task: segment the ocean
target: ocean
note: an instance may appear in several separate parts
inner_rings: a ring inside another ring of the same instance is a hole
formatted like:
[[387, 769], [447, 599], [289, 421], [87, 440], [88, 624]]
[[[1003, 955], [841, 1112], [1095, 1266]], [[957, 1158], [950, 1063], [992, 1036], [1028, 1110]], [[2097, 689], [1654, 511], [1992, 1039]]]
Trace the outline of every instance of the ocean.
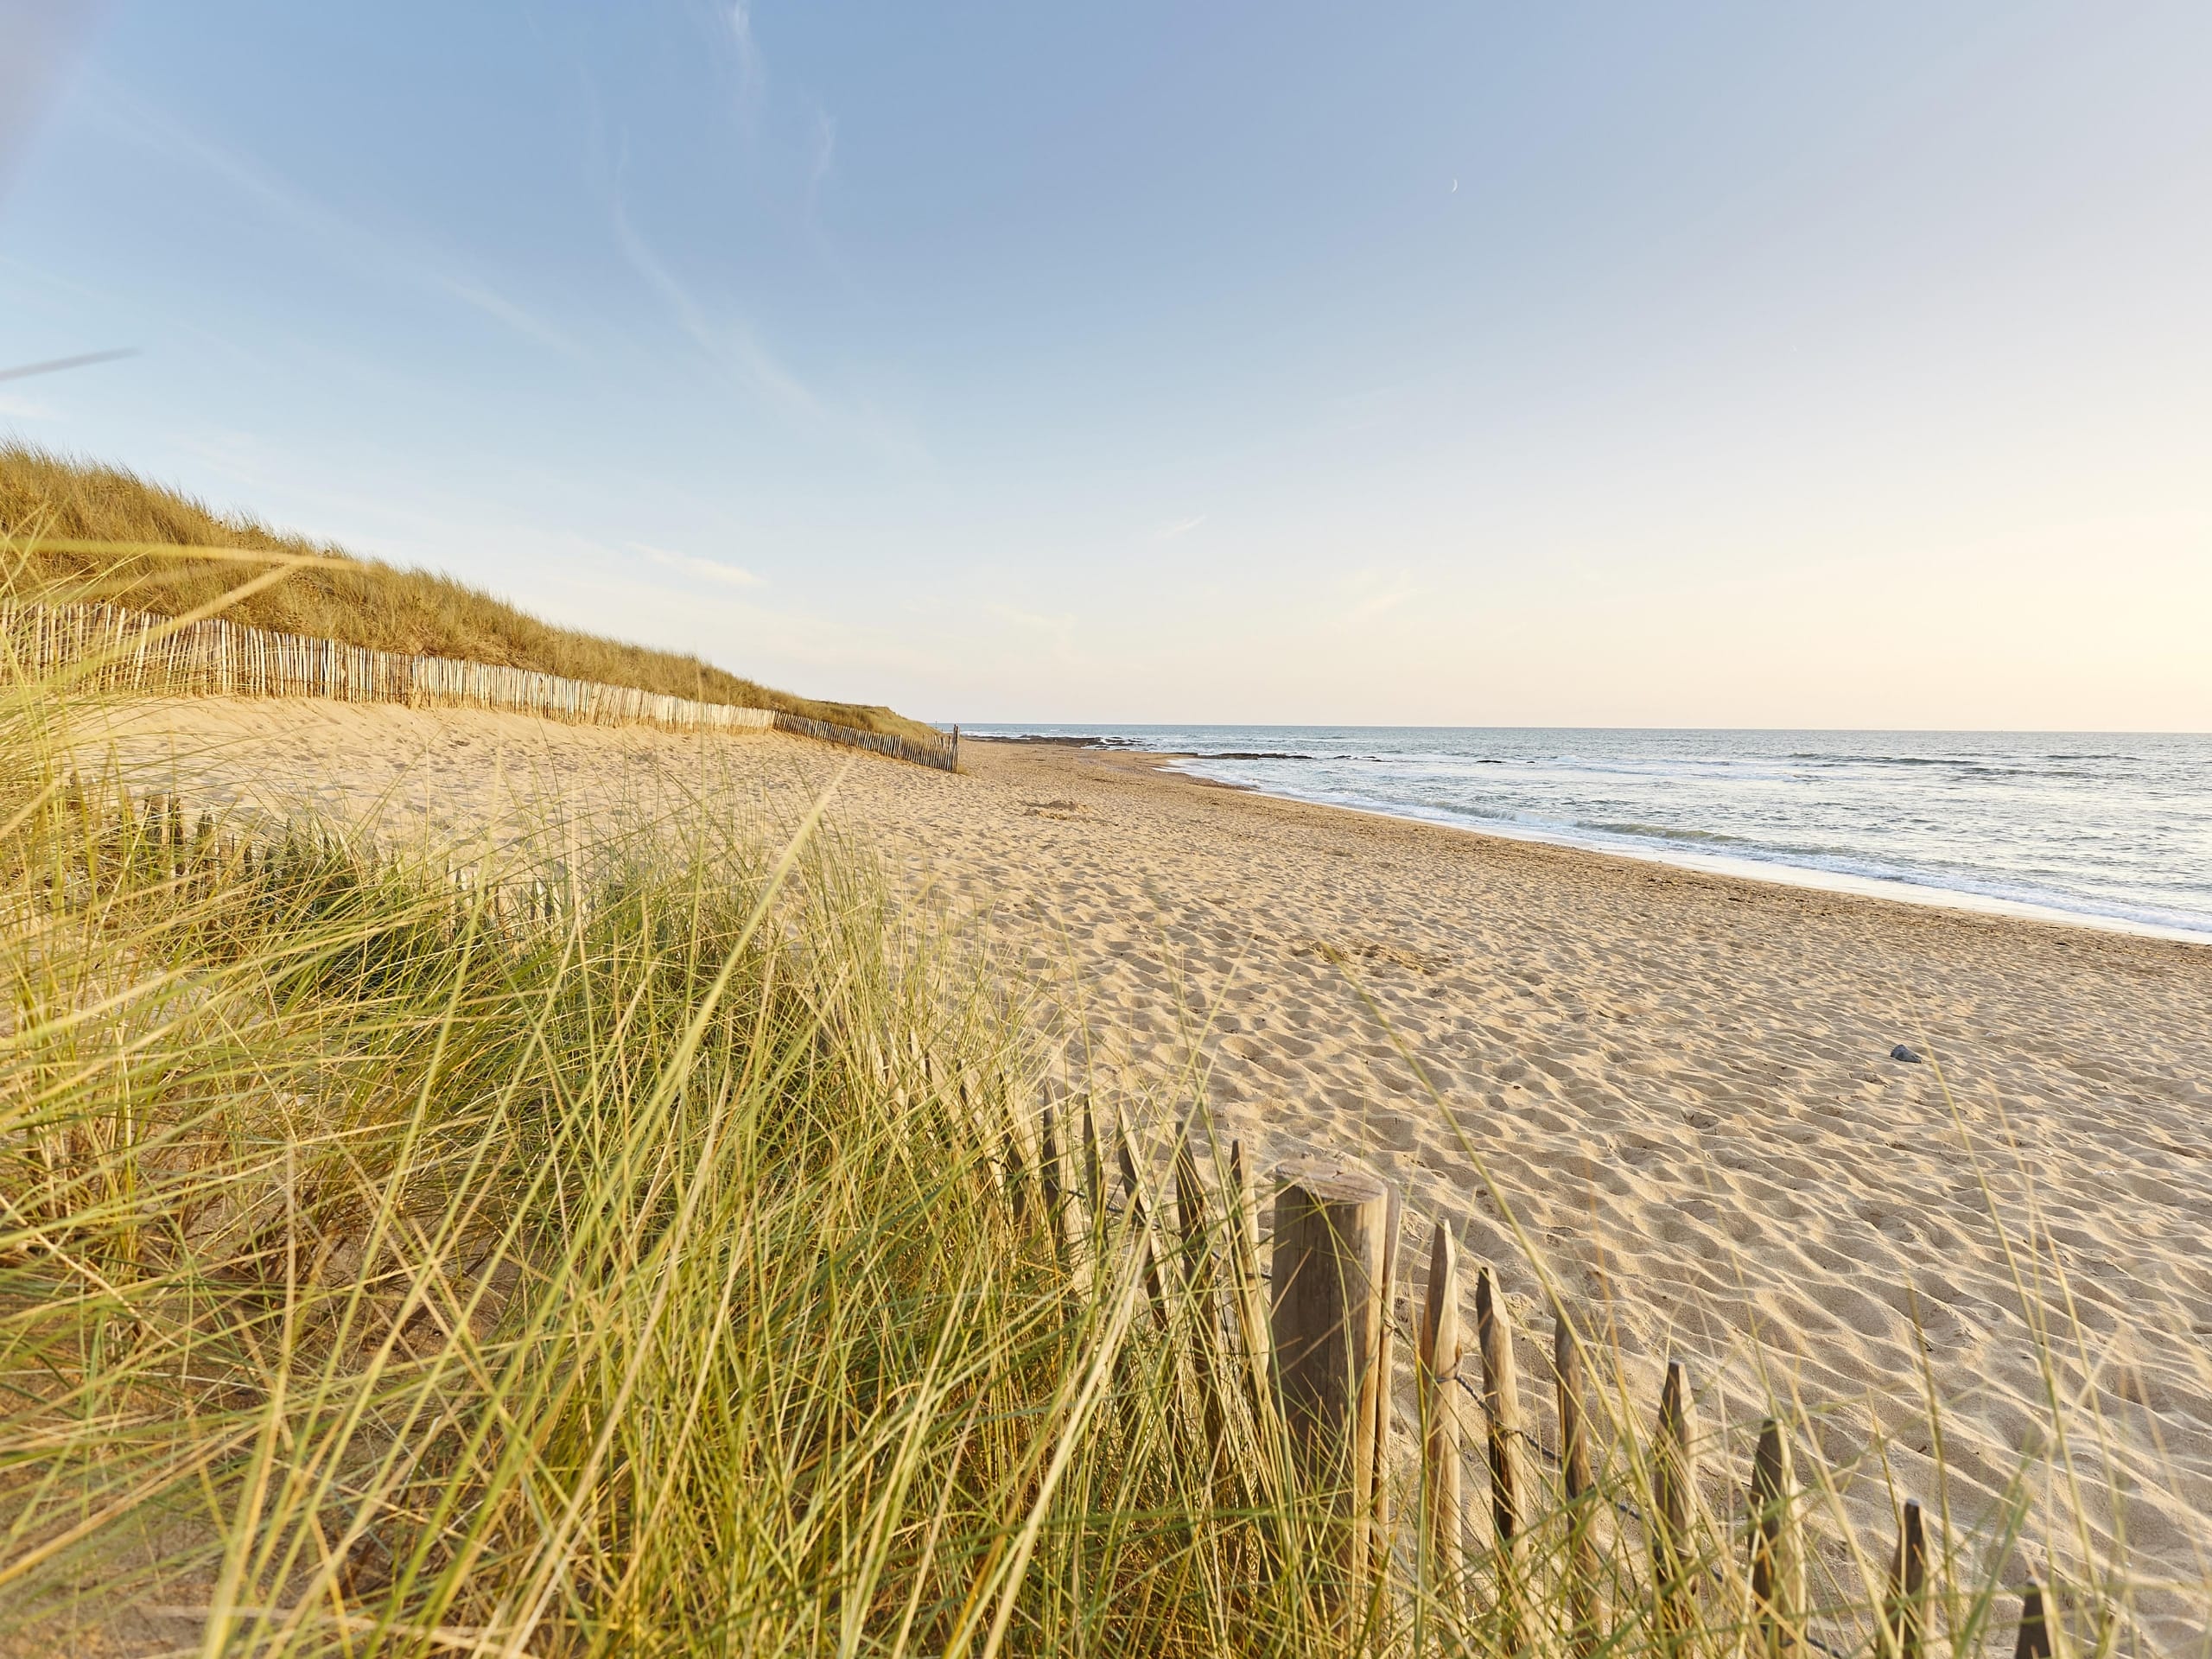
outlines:
[[972, 736], [1050, 736], [1179, 754], [1185, 772], [1276, 795], [1720, 872], [2212, 942], [2212, 734], [2175, 734], [1186, 726], [969, 726]]

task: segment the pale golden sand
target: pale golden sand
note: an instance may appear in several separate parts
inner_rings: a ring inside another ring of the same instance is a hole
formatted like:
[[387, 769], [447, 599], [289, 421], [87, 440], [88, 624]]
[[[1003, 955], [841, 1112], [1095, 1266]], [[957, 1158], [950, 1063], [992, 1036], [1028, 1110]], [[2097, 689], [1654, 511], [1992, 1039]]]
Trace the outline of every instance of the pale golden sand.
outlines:
[[[958, 911], [987, 912], [1007, 964], [1047, 981], [1077, 1071], [1181, 1112], [1195, 1068], [1219, 1117], [1269, 1165], [1311, 1150], [1363, 1156], [1406, 1185], [1416, 1281], [1435, 1217], [1460, 1221], [1470, 1257], [1495, 1261], [1532, 1327], [1537, 1285], [1499, 1221], [1502, 1197], [1584, 1304], [1613, 1325], [1640, 1380], [1670, 1351], [1694, 1361], [1710, 1421], [1742, 1416], [1758, 1391], [1758, 1369], [1822, 1412], [1819, 1447], [1833, 1467], [1856, 1466], [1850, 1505], [1872, 1548], [1888, 1501], [1866, 1454], [1878, 1425], [1897, 1493], [1933, 1498], [1921, 1369], [1945, 1408], [1950, 1510], [1963, 1529], [2049, 1433], [2050, 1383], [2075, 1402], [2078, 1464], [2101, 1535], [2124, 1526], [2137, 1567], [2176, 1585], [2144, 1605], [2164, 1640], [2204, 1629], [2212, 1476], [2212, 952], [2186, 945], [1721, 878], [1241, 794], [1162, 774], [1146, 757], [976, 743], [959, 778], [777, 737], [710, 741], [336, 705], [201, 703], [149, 709], [124, 752], [149, 778], [172, 766], [191, 801], [301, 797], [450, 835], [499, 818], [518, 796], [620, 821], [685, 791], [794, 805], [843, 770], [835, 812], [880, 849], [894, 873]], [[2053, 1323], [2056, 1376], [2039, 1367], [2017, 1274]], [[2040, 1510], [2024, 1534], [2077, 1560]], [[1889, 1060], [1903, 1041], [1937, 1064]]]

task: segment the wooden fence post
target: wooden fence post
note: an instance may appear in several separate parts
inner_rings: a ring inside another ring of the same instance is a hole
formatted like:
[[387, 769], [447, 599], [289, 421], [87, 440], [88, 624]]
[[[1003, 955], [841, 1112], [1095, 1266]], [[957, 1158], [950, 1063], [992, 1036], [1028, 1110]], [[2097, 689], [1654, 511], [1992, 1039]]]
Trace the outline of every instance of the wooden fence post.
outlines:
[[1923, 1507], [1917, 1499], [1907, 1499], [1900, 1516], [1897, 1545], [1891, 1568], [1889, 1592], [1882, 1618], [1882, 1650], [1891, 1659], [1922, 1659], [1924, 1645], [1926, 1600], [1926, 1539]]
[[1174, 1161], [1173, 1179], [1181, 1243], [1180, 1277], [1192, 1329], [1192, 1357], [1198, 1374], [1203, 1425], [1214, 1477], [1217, 1479], [1226, 1470], [1225, 1423], [1219, 1380], [1219, 1325], [1211, 1212], [1185, 1125], [1179, 1141]]
[[1383, 1311], [1379, 1295], [1393, 1197], [1386, 1184], [1362, 1171], [1310, 1167], [1285, 1171], [1274, 1208], [1272, 1327], [1281, 1402], [1296, 1475], [1306, 1496], [1323, 1503], [1319, 1590], [1330, 1604], [1351, 1609], [1363, 1602], [1371, 1556], [1369, 1510], [1373, 1490], [1374, 1415], [1382, 1390], [1378, 1363]]
[[[1179, 1136], [1173, 1164], [1173, 1181], [1176, 1200], [1181, 1276], [1194, 1301], [1203, 1291], [1211, 1291], [1213, 1245], [1211, 1208], [1191, 1141], [1189, 1128], [1186, 1124]], [[1214, 1321], [1202, 1320], [1202, 1335], [1211, 1345]]]
[[1521, 1452], [1522, 1423], [1510, 1318], [1492, 1268], [1486, 1264], [1478, 1270], [1476, 1288], [1477, 1339], [1480, 1356], [1492, 1510], [1497, 1550], [1497, 1590], [1501, 1647], [1509, 1654], [1520, 1649], [1524, 1550], [1522, 1540], [1529, 1514], [1529, 1497]]
[[1393, 1533], [1391, 1500], [1389, 1484], [1390, 1432], [1395, 1416], [1392, 1390], [1395, 1363], [1395, 1296], [1400, 1250], [1402, 1195], [1392, 1185], [1385, 1223], [1382, 1270], [1373, 1293], [1379, 1312], [1379, 1330], [1376, 1357], [1376, 1402], [1372, 1418], [1374, 1441], [1371, 1466], [1370, 1530], [1380, 1541], [1375, 1564], [1378, 1572], [1389, 1563], [1389, 1541]]
[[1170, 1319], [1152, 1217], [1141, 1171], [1136, 1165], [1126, 1121], [1117, 1119], [1116, 1154], [1129, 1205], [1129, 1214], [1151, 1308], [1157, 1325], [1163, 1331], [1169, 1327]]
[[1427, 1591], [1454, 1613], [1464, 1611], [1461, 1440], [1457, 1397], [1461, 1336], [1458, 1300], [1459, 1249], [1448, 1223], [1440, 1220], [1435, 1230], [1418, 1346], [1416, 1375], [1422, 1437], [1422, 1471], [1419, 1525], [1421, 1554]]
[[1065, 1257], [1068, 1243], [1066, 1171], [1056, 1107], [1048, 1103], [1042, 1109], [1039, 1128], [1039, 1156], [1040, 1189], [1054, 1249]]
[[1669, 1360], [1663, 1385], [1652, 1457], [1653, 1505], [1648, 1523], [1654, 1562], [1655, 1606], [1662, 1647], [1671, 1649], [1691, 1630], [1694, 1624], [1694, 1599], [1696, 1582], [1694, 1518], [1697, 1512], [1694, 1405], [1685, 1366], [1680, 1361]]
[[1570, 1650], [1580, 1659], [1595, 1651], [1599, 1634], [1597, 1541], [1598, 1517], [1588, 1421], [1585, 1408], [1585, 1387], [1581, 1349], [1563, 1309], [1554, 1305], [1554, 1363], [1563, 1495], [1567, 1508], [1566, 1592], [1570, 1625]]
[[1276, 1395], [1274, 1381], [1271, 1320], [1260, 1268], [1258, 1211], [1241, 1140], [1230, 1143], [1225, 1197], [1229, 1207], [1230, 1252], [1236, 1315], [1245, 1361], [1247, 1393], [1262, 1445], [1273, 1449], [1272, 1425]]
[[1095, 1256], [1102, 1252], [1105, 1237], [1107, 1210], [1103, 1154], [1091, 1099], [1086, 1092], [1083, 1096], [1082, 1119], [1084, 1195], [1088, 1211], [1090, 1248]]
[[1781, 1421], [1769, 1416], [1762, 1424], [1755, 1456], [1751, 1492], [1751, 1586], [1760, 1649], [1769, 1659], [1796, 1659], [1802, 1649], [1805, 1602], [1804, 1563], [1792, 1453], [1789, 1437]]
[[[1002, 1131], [1003, 1155], [1005, 1171], [1004, 1185], [1012, 1215], [1017, 1227], [1028, 1220], [1030, 1200], [1030, 1173], [1021, 1136], [1018, 1114], [1009, 1114]], [[960, 1079], [960, 1091], [966, 1104], [970, 1093], [968, 1077], [963, 1071]]]
[[2014, 1659], [2055, 1659], [2054, 1619], [2044, 1586], [2038, 1578], [2032, 1576], [2022, 1593], [2022, 1603]]

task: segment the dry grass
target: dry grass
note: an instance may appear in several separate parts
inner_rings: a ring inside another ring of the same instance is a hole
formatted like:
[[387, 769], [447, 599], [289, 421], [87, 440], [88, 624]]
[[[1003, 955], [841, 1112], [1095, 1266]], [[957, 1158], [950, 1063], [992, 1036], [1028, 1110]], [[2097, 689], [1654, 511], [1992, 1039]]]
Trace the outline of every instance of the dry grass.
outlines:
[[[693, 657], [624, 643], [551, 626], [487, 594], [433, 573], [354, 559], [352, 569], [310, 568], [238, 601], [225, 613], [244, 624], [403, 653], [434, 655], [539, 671], [715, 702], [774, 709], [872, 731], [909, 736], [932, 735], [932, 729], [884, 708], [800, 697], [742, 678]], [[124, 468], [62, 456], [19, 443], [0, 443], [0, 543], [74, 543], [122, 546], [230, 547], [276, 554], [352, 557], [335, 546], [275, 531], [249, 518], [224, 517], [178, 492], [149, 482]], [[162, 614], [178, 614], [210, 602], [238, 585], [239, 566], [231, 562], [35, 546], [15, 578], [28, 597], [65, 594], [75, 601], [102, 600]]]

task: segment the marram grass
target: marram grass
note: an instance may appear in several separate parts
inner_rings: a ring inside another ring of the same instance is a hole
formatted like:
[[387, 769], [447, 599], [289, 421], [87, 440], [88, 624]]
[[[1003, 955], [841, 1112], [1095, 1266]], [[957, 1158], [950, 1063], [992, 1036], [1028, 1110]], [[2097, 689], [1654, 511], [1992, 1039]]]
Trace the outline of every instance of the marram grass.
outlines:
[[31, 773], [17, 783], [6, 848], [10, 1031], [0, 1109], [0, 1610], [25, 1638], [90, 1622], [127, 1639], [219, 1652], [932, 1650], [954, 1643], [1204, 1645], [1206, 1520], [1185, 1497], [1160, 1402], [1131, 1383], [1157, 1366], [1125, 1274], [1079, 1294], [1051, 1238], [1007, 1204], [1001, 1139], [1021, 1055], [1002, 1020], [810, 842], [753, 857], [670, 855], [601, 869], [588, 893], [515, 877], [464, 888], [300, 830], [240, 846], [211, 823]]
[[[712, 702], [772, 709], [868, 731], [914, 738], [933, 738], [934, 729], [885, 708], [799, 696], [741, 677], [689, 655], [641, 646], [549, 624], [493, 595], [443, 575], [350, 556], [342, 549], [210, 509], [124, 468], [54, 454], [10, 440], [0, 440], [0, 547], [9, 597], [23, 602], [109, 603], [173, 617], [216, 608], [239, 624], [408, 655], [429, 655], [536, 671]], [[283, 580], [241, 592], [241, 577], [252, 569], [237, 553], [308, 562]]]
[[[388, 860], [321, 829], [221, 824], [66, 772], [41, 728], [37, 687], [19, 685], [0, 722], [0, 924], [8, 1023], [0, 1058], [0, 1639], [23, 1650], [231, 1655], [1595, 1654], [1733, 1656], [1768, 1651], [1749, 1593], [1743, 1506], [1708, 1480], [1681, 1537], [1680, 1602], [1655, 1593], [1649, 1409], [1593, 1357], [1590, 1408], [1604, 1424], [1593, 1496], [1569, 1512], [1550, 1495], [1512, 1553], [1487, 1528], [1478, 1414], [1471, 1410], [1467, 1578], [1437, 1585], [1415, 1560], [1417, 1484], [1398, 1466], [1389, 1570], [1366, 1587], [1338, 1582], [1327, 1505], [1298, 1491], [1263, 1382], [1238, 1356], [1219, 1233], [1185, 1252], [1161, 1202], [1079, 1204], [1082, 1160], [1039, 1168], [1037, 1058], [973, 942], [926, 925], [810, 822], [759, 842], [645, 837], [560, 868], [480, 869], [464, 884], [432, 860]], [[2024, 1507], [1939, 1532], [1919, 1635], [1892, 1616], [1887, 1539], [1853, 1538], [1821, 1471], [1806, 1465], [1807, 1656], [2011, 1650], [2019, 1580], [2008, 1574]], [[2133, 1643], [2112, 1574], [2076, 1586], [2069, 1616], [2082, 1643], [2110, 1651]], [[1567, 1569], [1581, 1539], [1594, 1558], [1594, 1603], [1577, 1603]], [[1201, 1128], [1203, 1184], [1224, 1185]]]

